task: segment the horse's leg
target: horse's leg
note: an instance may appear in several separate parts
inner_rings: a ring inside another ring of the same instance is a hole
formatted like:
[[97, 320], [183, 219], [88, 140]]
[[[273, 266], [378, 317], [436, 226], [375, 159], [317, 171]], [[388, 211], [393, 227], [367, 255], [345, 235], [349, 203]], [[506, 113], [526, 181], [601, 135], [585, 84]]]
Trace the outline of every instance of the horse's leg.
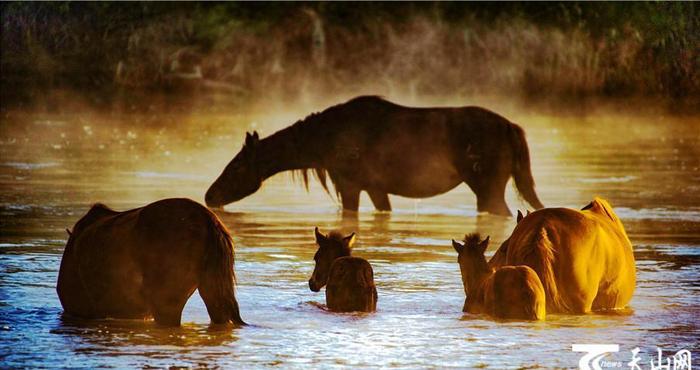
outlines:
[[159, 301], [153, 308], [153, 318], [158, 325], [169, 326], [180, 326], [180, 322], [182, 317], [182, 311], [185, 307], [185, 303], [187, 303], [187, 299], [179, 299], [181, 300], [163, 301]]
[[505, 201], [504, 193], [505, 191], [505, 184], [501, 187], [501, 190], [489, 189], [477, 194], [477, 210], [480, 212], [488, 212], [497, 215], [510, 216], [512, 215]]
[[577, 314], [585, 314], [591, 312], [593, 307], [594, 301], [599, 292], [600, 277], [591, 276], [589, 269], [589, 264], [594, 262], [590, 261], [590, 256], [580, 257], [579, 259], [585, 258], [589, 263], [575, 263], [574, 261], [568, 261], [568, 257], [563, 252], [560, 256], [560, 261], [566, 266], [571, 266], [571, 268], [563, 270], [557, 277], [558, 287], [562, 295], [565, 296], [570, 313]]
[[329, 170], [328, 174], [332, 182], [335, 186], [337, 192], [340, 196], [340, 199], [343, 207], [343, 211], [357, 212], [359, 208], [359, 202], [360, 194], [362, 190], [360, 186], [351, 180], [348, 180], [348, 177], [337, 172]]
[[154, 319], [158, 324], [168, 326], [179, 326], [181, 321], [181, 315], [187, 301], [197, 287], [197, 272], [188, 266], [177, 266], [176, 262], [183, 262], [179, 260], [175, 261], [164, 256], [160, 265], [165, 267], [156, 271], [152, 271], [148, 279], [145, 280], [146, 286], [147, 298], [150, 302], [151, 311]]
[[344, 211], [348, 211], [357, 212], [359, 208], [359, 202], [360, 194], [361, 190], [357, 187], [353, 185], [349, 184], [344, 184], [338, 188], [340, 195], [343, 208]]
[[377, 211], [391, 211], [391, 205], [388, 196], [386, 192], [367, 190], [371, 200]]
[[163, 280], [168, 282], [156, 287], [151, 287], [151, 304], [153, 317], [156, 323], [166, 326], [179, 326], [181, 322], [181, 315], [186, 303], [196, 288], [195, 281], [185, 282], [177, 279], [169, 280], [170, 276]]
[[511, 213], [505, 201], [505, 188], [510, 175], [503, 166], [495, 168], [488, 167], [484, 164], [477, 163], [470, 168], [462, 171], [463, 181], [470, 187], [477, 197], [477, 210], [480, 212], [486, 212], [499, 215], [511, 216]]

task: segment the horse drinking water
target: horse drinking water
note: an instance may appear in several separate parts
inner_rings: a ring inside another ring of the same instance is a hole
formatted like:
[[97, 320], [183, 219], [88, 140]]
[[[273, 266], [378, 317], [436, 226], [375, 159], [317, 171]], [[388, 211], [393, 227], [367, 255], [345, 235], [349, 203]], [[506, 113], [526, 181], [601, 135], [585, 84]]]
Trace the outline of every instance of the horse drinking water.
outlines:
[[212, 211], [189, 199], [164, 199], [139, 208], [122, 212], [114, 211], [101, 204], [96, 204], [75, 225], [69, 237], [61, 262], [57, 285], [57, 293], [66, 314], [87, 319], [114, 318], [142, 319], [152, 316], [158, 324], [180, 326], [182, 309], [194, 290], [198, 288], [213, 324], [232, 323], [244, 326], [235, 295], [234, 254], [232, 239], [226, 228]]
[[326, 302], [329, 310], [337, 312], [348, 312], [357, 311], [372, 312], [376, 310], [377, 292], [373, 277], [373, 270], [370, 264], [365, 259], [351, 256], [351, 248], [355, 241], [355, 234], [344, 237], [339, 232], [332, 232], [327, 236], [323, 234], [316, 227], [315, 232], [316, 241], [319, 247], [314, 257], [315, 263], [315, 268], [309, 282], [309, 286], [312, 291], [317, 292], [326, 284]]
[[539, 278], [534, 270], [527, 266], [502, 266], [494, 269], [489, 266], [484, 255], [489, 243], [489, 237], [482, 241], [479, 234], [470, 234], [465, 237], [463, 245], [453, 240], [452, 245], [457, 252], [466, 298], [463, 311], [471, 313], [485, 313], [491, 316], [504, 319], [542, 320], [545, 318], [546, 303], [544, 290]]
[[362, 96], [312, 115], [262, 140], [256, 132], [246, 135], [245, 144], [207, 191], [205, 198], [208, 206], [217, 207], [245, 198], [258, 190], [264, 180], [279, 172], [290, 170], [300, 170], [308, 187], [308, 170], [313, 169], [327, 192], [326, 178], [330, 178], [345, 210], [358, 211], [360, 192], [366, 191], [377, 210], [391, 211], [388, 194], [417, 198], [434, 196], [448, 191], [465, 182], [477, 196], [477, 211], [505, 215], [511, 215], [504, 198], [505, 186], [512, 175], [519, 191], [532, 206], [538, 209], [543, 207], [535, 192], [528, 147], [522, 128], [497, 114], [479, 107], [437, 108], [418, 108], [401, 106], [374, 96]]

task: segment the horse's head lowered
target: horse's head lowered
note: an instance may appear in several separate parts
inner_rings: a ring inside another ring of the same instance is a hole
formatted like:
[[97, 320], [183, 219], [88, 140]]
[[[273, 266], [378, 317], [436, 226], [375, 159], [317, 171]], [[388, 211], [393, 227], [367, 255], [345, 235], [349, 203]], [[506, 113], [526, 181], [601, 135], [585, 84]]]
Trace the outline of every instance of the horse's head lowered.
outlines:
[[225, 168], [221, 174], [209, 188], [206, 193], [205, 200], [207, 206], [214, 207], [219, 207], [239, 200], [257, 191], [262, 186], [262, 178], [256, 163], [257, 153], [260, 139], [257, 132], [253, 132], [253, 134], [247, 133], [244, 146], [240, 151]]
[[316, 241], [318, 245], [318, 250], [314, 256], [315, 264], [315, 268], [309, 282], [309, 286], [312, 291], [317, 292], [327, 283], [331, 267], [335, 259], [342, 257], [349, 256], [356, 237], [354, 233], [344, 237], [339, 232], [332, 232], [327, 236], [323, 234], [316, 227], [315, 232]]
[[458, 261], [466, 294], [469, 295], [469, 289], [474, 289], [477, 285], [481, 277], [489, 271], [489, 267], [484, 254], [489, 244], [490, 237], [487, 236], [482, 242], [479, 233], [465, 235], [464, 245], [452, 239], [453, 248], [458, 252]]

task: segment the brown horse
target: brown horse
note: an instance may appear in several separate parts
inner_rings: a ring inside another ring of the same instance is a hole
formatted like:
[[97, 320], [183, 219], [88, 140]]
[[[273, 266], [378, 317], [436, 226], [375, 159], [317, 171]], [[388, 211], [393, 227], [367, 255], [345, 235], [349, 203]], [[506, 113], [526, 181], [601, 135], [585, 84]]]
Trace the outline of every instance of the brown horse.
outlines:
[[316, 265], [308, 284], [312, 291], [317, 292], [326, 284], [326, 302], [329, 310], [337, 312], [350, 312], [357, 311], [372, 312], [376, 310], [377, 292], [373, 277], [373, 270], [369, 262], [362, 258], [350, 256], [352, 246], [355, 240], [355, 234], [344, 237], [339, 232], [331, 232], [328, 236], [324, 235], [316, 227], [315, 232], [316, 241], [319, 247], [314, 257]]
[[501, 249], [505, 248], [505, 265], [527, 265], [536, 271], [544, 287], [547, 301], [547, 312], [570, 313], [583, 313], [624, 308], [631, 299], [636, 286], [636, 269], [632, 245], [620, 220], [606, 199], [596, 198], [580, 211], [566, 208], [549, 208], [536, 211], [522, 219], [516, 226], [513, 232]]
[[228, 231], [215, 215], [202, 205], [187, 199], [164, 199], [143, 207], [123, 212], [114, 211], [101, 204], [96, 204], [75, 225], [70, 235], [62, 258], [57, 285], [58, 296], [66, 314], [88, 319], [111, 318], [142, 319], [152, 316], [159, 325], [180, 325], [182, 311], [189, 297], [198, 288], [213, 324], [230, 323], [244, 326], [235, 295], [234, 253], [232, 240]]
[[452, 244], [457, 253], [466, 297], [463, 311], [471, 313], [485, 313], [491, 316], [504, 319], [541, 320], [545, 318], [546, 303], [544, 290], [539, 278], [533, 269], [527, 266], [504, 266], [494, 269], [489, 266], [484, 255], [489, 243], [489, 237], [482, 241], [478, 233], [465, 236], [464, 245], [453, 240]]
[[[488, 262], [489, 267], [496, 269], [499, 267], [506, 265], [507, 253], [507, 246], [510, 239], [506, 239], [496, 251], [492, 258]], [[516, 217], [516, 225], [525, 217], [519, 209]], [[531, 213], [528, 209], [526, 216]]]
[[245, 144], [208, 190], [205, 197], [208, 206], [216, 207], [237, 201], [256, 192], [264, 180], [277, 173], [289, 170], [300, 170], [308, 187], [308, 170], [313, 169], [327, 192], [326, 177], [330, 178], [345, 210], [358, 211], [360, 192], [367, 191], [377, 210], [391, 211], [388, 194], [417, 198], [434, 196], [448, 191], [465, 182], [476, 195], [478, 211], [504, 215], [510, 215], [504, 196], [506, 185], [512, 175], [520, 193], [535, 209], [543, 207], [535, 192], [530, 166], [529, 150], [522, 128], [497, 114], [479, 107], [439, 108], [418, 108], [401, 106], [373, 96], [362, 96], [312, 115], [262, 140], [256, 132], [246, 135]]

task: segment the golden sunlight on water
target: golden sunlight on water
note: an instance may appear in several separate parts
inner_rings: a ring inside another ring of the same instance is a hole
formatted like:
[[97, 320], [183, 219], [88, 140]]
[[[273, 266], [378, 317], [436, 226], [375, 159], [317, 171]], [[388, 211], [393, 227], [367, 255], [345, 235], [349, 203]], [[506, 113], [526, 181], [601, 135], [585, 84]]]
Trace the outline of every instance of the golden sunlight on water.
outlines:
[[[363, 194], [359, 216], [343, 217], [335, 200], [314, 181], [308, 193], [286, 173], [270, 179], [258, 193], [217, 212], [234, 235], [237, 256], [238, 298], [244, 320], [254, 325], [231, 331], [209, 329], [207, 311], [196, 293], [185, 308], [182, 328], [166, 330], [146, 321], [110, 320], [94, 323], [61, 319], [61, 307], [54, 291], [59, 262], [66, 239], [65, 228], [72, 226], [94, 202], [101, 201], [120, 211], [166, 197], [189, 197], [201, 202], [208, 186], [240, 148], [246, 129], [258, 129], [264, 137], [302, 117], [290, 115], [266, 116], [111, 116], [107, 115], [45, 116], [15, 113], [2, 117], [0, 146], [0, 329], [3, 363], [8, 366], [49, 367], [237, 366], [357, 367], [575, 367], [581, 354], [571, 352], [572, 343], [618, 343], [622, 350], [610, 359], [627, 363], [632, 348], [640, 347], [648, 360], [660, 346], [671, 353], [683, 349], [696, 350], [700, 333], [698, 286], [700, 268], [700, 123], [696, 117], [675, 118], [623, 115], [559, 116], [511, 115], [528, 133], [534, 175], [541, 200], [548, 206], [583, 207], [595, 194], [609, 199], [624, 222], [635, 248], [639, 283], [629, 311], [618, 315], [549, 316], [545, 322], [497, 322], [481, 316], [461, 314], [464, 293], [451, 240], [475, 231], [492, 236], [491, 254], [514, 227], [514, 219], [476, 214], [475, 197], [464, 185], [438, 197], [418, 200], [393, 197], [393, 213], [375, 213], [367, 196]], [[313, 227], [358, 232], [355, 254], [372, 262], [379, 295], [376, 314], [331, 314], [319, 308], [325, 301], [323, 293], [311, 293], [306, 283], [313, 269]], [[511, 210], [526, 208], [510, 186], [506, 198]]]

